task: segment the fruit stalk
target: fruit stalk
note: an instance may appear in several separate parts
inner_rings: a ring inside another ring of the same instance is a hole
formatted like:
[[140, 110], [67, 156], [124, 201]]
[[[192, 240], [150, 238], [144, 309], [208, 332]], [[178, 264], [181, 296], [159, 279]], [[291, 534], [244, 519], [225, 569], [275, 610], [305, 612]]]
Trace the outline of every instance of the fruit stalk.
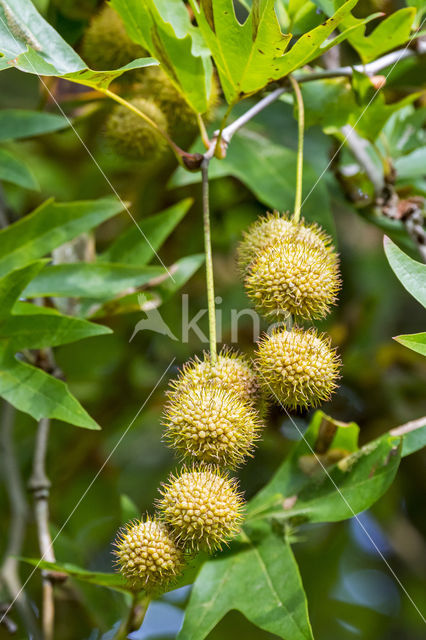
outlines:
[[296, 187], [295, 201], [293, 218], [295, 222], [299, 222], [302, 202], [302, 190], [303, 168], [303, 154], [304, 132], [304, 106], [302, 94], [298, 82], [291, 76], [288, 77], [292, 85], [296, 99], [298, 108], [298, 141], [297, 164]]
[[202, 174], [202, 191], [203, 213], [204, 236], [206, 267], [206, 279], [208, 307], [209, 329], [210, 352], [212, 364], [215, 364], [217, 359], [216, 336], [215, 297], [214, 290], [214, 281], [211, 240], [210, 219], [209, 192], [208, 170], [209, 164], [209, 159], [204, 158], [201, 168]]

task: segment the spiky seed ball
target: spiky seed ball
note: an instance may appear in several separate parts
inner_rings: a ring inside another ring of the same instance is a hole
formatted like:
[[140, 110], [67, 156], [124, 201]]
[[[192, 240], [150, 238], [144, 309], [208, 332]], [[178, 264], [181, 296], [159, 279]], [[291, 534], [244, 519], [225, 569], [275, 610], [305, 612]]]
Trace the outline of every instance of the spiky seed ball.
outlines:
[[[148, 123], [141, 117], [124, 106], [118, 105], [111, 113], [107, 120], [106, 127], [107, 136], [116, 150], [127, 158], [139, 159], [143, 158], [153, 160], [164, 152], [167, 143], [163, 137]], [[163, 131], [167, 131], [167, 119], [162, 111], [154, 102], [139, 97], [130, 101], [133, 106], [153, 120]]]
[[237, 250], [238, 264], [242, 273], [246, 274], [250, 265], [253, 261], [258, 253], [266, 247], [279, 241], [284, 238], [300, 241], [326, 251], [334, 252], [331, 239], [316, 223], [310, 224], [306, 223], [303, 219], [299, 222], [296, 222], [287, 215], [274, 211], [273, 213], [267, 212], [265, 216], [259, 217], [243, 234], [243, 238], [239, 245]]
[[172, 528], [178, 542], [194, 551], [201, 549], [212, 551], [221, 548], [222, 544], [227, 542], [238, 532], [243, 519], [243, 500], [238, 491], [236, 481], [220, 473], [217, 468], [206, 467], [200, 469], [184, 470], [179, 476], [170, 476], [168, 484], [162, 486], [161, 492], [162, 496], [157, 503], [161, 516], [168, 525]]
[[183, 567], [184, 561], [183, 553], [173, 539], [164, 523], [155, 519], [148, 518], [144, 521], [132, 522], [120, 531], [116, 540], [114, 553], [116, 557], [116, 563], [119, 570], [131, 586], [136, 590], [144, 589], [148, 591], [154, 591], [159, 587], [166, 584], [179, 574]]
[[335, 302], [340, 285], [338, 262], [335, 254], [303, 240], [296, 240], [286, 236], [259, 251], [250, 266], [245, 282], [247, 293], [259, 311], [265, 315], [288, 313], [306, 319], [324, 317]]
[[131, 40], [127, 33], [123, 22], [121, 18], [111, 6], [107, 5], [100, 10], [93, 18], [84, 35], [81, 46], [81, 54], [86, 63], [92, 68], [98, 70], [107, 70], [116, 69], [127, 64], [135, 59], [146, 57], [149, 55], [142, 47]]
[[265, 391], [272, 399], [290, 409], [301, 408], [318, 405], [322, 402], [327, 401], [336, 387], [340, 366], [340, 361], [327, 336], [319, 334], [315, 329], [304, 330], [295, 328], [290, 331], [284, 330], [275, 332], [271, 335], [261, 339], [258, 345], [256, 363], [259, 374], [259, 380]]
[[184, 457], [191, 457], [203, 462], [212, 462], [231, 468], [238, 466], [247, 456], [251, 456], [254, 444], [259, 438], [259, 431], [263, 427], [258, 413], [250, 404], [242, 400], [234, 393], [211, 384], [196, 384], [187, 387], [179, 394], [172, 394], [165, 408], [162, 423], [165, 427], [164, 439], [168, 444]]
[[197, 357], [184, 364], [178, 378], [170, 383], [171, 390], [170, 397], [175, 393], [182, 393], [187, 387], [195, 384], [201, 386], [209, 383], [235, 393], [242, 399], [256, 405], [260, 399], [260, 390], [258, 381], [255, 373], [248, 363], [245, 357], [225, 347], [218, 355], [215, 363], [213, 364], [209, 353], [205, 352], [202, 361]]

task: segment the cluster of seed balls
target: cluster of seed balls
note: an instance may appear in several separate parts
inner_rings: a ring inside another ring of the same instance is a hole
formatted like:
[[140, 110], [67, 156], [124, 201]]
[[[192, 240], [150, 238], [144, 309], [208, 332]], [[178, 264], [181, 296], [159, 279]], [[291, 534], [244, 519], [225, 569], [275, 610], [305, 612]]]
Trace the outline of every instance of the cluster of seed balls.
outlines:
[[[228, 474], [251, 456], [263, 426], [264, 401], [273, 400], [290, 409], [314, 406], [330, 397], [338, 378], [339, 360], [328, 339], [312, 329], [296, 328], [276, 331], [263, 337], [258, 345], [254, 366], [242, 355], [224, 348], [214, 361], [209, 353], [185, 363], [177, 379], [171, 381], [162, 421], [165, 428], [164, 439], [188, 464], [160, 488], [156, 518], [130, 523], [118, 536], [115, 552], [119, 569], [133, 588], [155, 591], [175, 578], [184, 567], [185, 559], [200, 550], [215, 551], [237, 534], [243, 519], [243, 501], [235, 479]], [[329, 237], [317, 226], [294, 221], [275, 212], [257, 220], [245, 234], [238, 251], [238, 262], [250, 297], [259, 310], [272, 317], [281, 314], [303, 319], [323, 317], [334, 302], [339, 285], [338, 259]]]
[[[181, 145], [189, 145], [193, 140], [197, 132], [197, 117], [195, 113], [165, 73], [157, 65], [127, 72], [121, 79], [121, 93], [132, 106], [146, 115], [163, 131], [170, 134], [171, 138]], [[138, 58], [150, 57], [149, 53], [129, 38], [122, 19], [111, 6], [105, 4], [93, 18], [83, 38], [81, 45], [81, 54], [86, 63], [92, 68], [98, 70], [107, 70], [119, 68]], [[163, 136], [137, 114], [125, 106], [118, 105], [110, 113], [105, 123], [106, 136], [117, 153], [125, 157], [135, 160], [153, 160], [162, 157], [167, 151], [167, 144]], [[218, 95], [218, 86], [215, 80], [212, 85], [210, 104], [207, 118], [211, 117]]]

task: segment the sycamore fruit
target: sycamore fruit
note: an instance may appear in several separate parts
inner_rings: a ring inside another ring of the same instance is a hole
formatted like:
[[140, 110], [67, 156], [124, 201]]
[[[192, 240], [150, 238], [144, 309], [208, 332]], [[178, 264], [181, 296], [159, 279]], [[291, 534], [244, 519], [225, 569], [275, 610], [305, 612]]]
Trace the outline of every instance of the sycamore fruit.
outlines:
[[157, 504], [161, 516], [165, 522], [172, 530], [174, 535], [179, 543], [193, 551], [197, 551], [201, 549], [212, 552], [220, 548], [237, 534], [243, 519], [243, 500], [238, 490], [236, 481], [213, 467], [205, 467], [200, 469], [184, 470], [176, 476], [171, 476], [167, 484], [163, 485], [161, 492], [162, 496]]

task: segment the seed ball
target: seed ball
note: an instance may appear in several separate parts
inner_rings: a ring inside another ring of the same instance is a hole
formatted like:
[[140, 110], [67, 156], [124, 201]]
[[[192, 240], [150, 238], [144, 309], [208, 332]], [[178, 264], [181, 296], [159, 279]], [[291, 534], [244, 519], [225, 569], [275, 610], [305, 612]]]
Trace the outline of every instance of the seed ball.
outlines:
[[201, 549], [211, 551], [220, 549], [223, 543], [227, 543], [231, 538], [237, 534], [243, 519], [243, 501], [237, 487], [236, 481], [220, 473], [217, 468], [206, 467], [199, 469], [185, 470], [178, 476], [171, 476], [168, 483], [162, 487], [161, 492], [162, 496], [157, 503], [161, 516], [167, 524], [171, 527], [178, 542], [195, 552]]
[[267, 394], [275, 401], [290, 409], [314, 407], [329, 399], [336, 386], [341, 363], [335, 351], [330, 345], [330, 340], [327, 336], [319, 334], [315, 329], [304, 330], [296, 328], [290, 331], [278, 331], [269, 336], [262, 338], [258, 345], [256, 363], [259, 374], [259, 380]]
[[172, 381], [170, 385], [171, 389], [169, 396], [182, 393], [189, 386], [196, 385], [201, 386], [211, 383], [228, 391], [233, 392], [243, 400], [247, 401], [256, 406], [260, 400], [260, 387], [255, 373], [248, 363], [245, 357], [225, 347], [218, 355], [215, 364], [212, 363], [210, 354], [205, 351], [203, 361], [196, 357], [184, 365], [177, 379]]
[[[149, 124], [141, 117], [124, 106], [118, 105], [111, 113], [107, 120], [106, 127], [106, 135], [118, 153], [132, 159], [148, 159], [152, 160], [164, 153], [167, 144], [164, 138]], [[154, 102], [139, 97], [130, 101], [133, 106], [153, 120], [163, 131], [167, 131], [167, 120], [163, 112]]]
[[307, 224], [303, 219], [299, 222], [296, 222], [287, 215], [275, 211], [272, 213], [268, 212], [265, 216], [259, 217], [243, 234], [243, 238], [238, 247], [237, 251], [238, 263], [240, 270], [243, 275], [247, 273], [251, 264], [259, 252], [269, 245], [273, 244], [285, 237], [286, 238], [304, 242], [304, 243], [333, 253], [334, 249], [331, 238], [316, 224]]
[[138, 58], [147, 57], [149, 54], [139, 45], [133, 42], [129, 37], [123, 22], [121, 18], [111, 6], [107, 5], [100, 10], [93, 18], [84, 35], [81, 47], [81, 53], [82, 57], [88, 66], [96, 70], [109, 70], [116, 69], [129, 63]]
[[169, 582], [181, 572], [184, 564], [183, 552], [176, 544], [165, 525], [157, 520], [148, 518], [144, 521], [132, 522], [120, 531], [116, 540], [114, 552], [118, 569], [128, 582], [130, 586], [136, 590], [154, 591], [158, 588]]
[[251, 456], [254, 444], [259, 438], [259, 432], [263, 425], [257, 411], [248, 403], [240, 399], [235, 393], [210, 384], [205, 385], [196, 383], [187, 387], [180, 393], [171, 395], [169, 402], [165, 406], [162, 423], [165, 428], [164, 440], [184, 458], [191, 457], [203, 462], [213, 462], [233, 469], [242, 463], [246, 457]]
[[287, 313], [305, 319], [322, 318], [330, 311], [330, 307], [335, 303], [340, 284], [337, 256], [334, 252], [327, 251], [302, 240], [295, 240], [285, 236], [272, 244], [260, 250], [251, 264], [245, 280], [246, 289], [249, 297], [261, 314], [268, 315]]

